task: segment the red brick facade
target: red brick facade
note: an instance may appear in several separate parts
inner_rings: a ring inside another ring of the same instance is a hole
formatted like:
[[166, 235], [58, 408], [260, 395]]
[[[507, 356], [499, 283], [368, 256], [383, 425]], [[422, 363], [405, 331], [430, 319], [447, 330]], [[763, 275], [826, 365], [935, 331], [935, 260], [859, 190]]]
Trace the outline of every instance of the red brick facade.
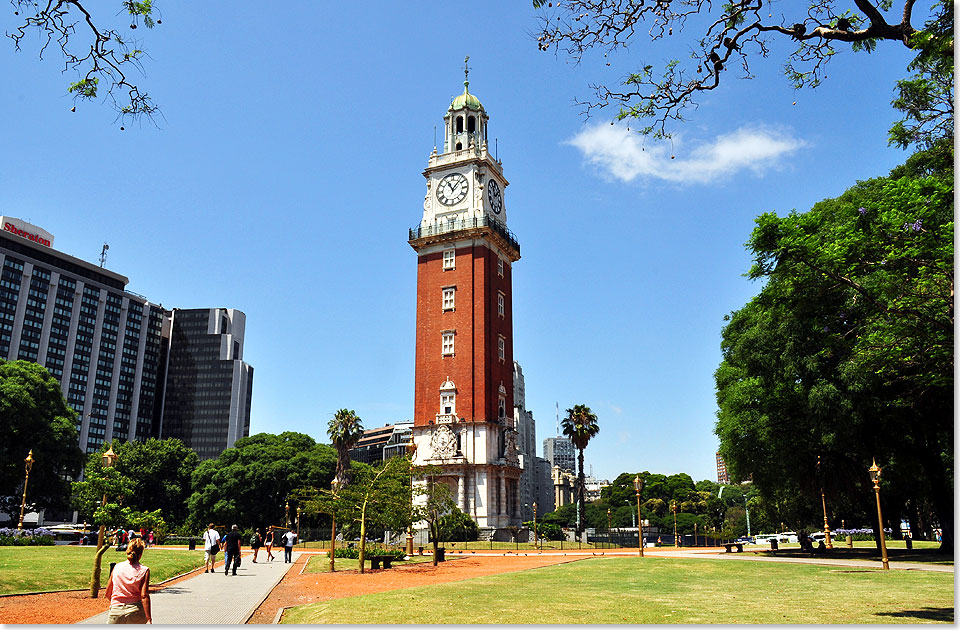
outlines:
[[[443, 269], [443, 253], [439, 247], [431, 247], [428, 254], [418, 250], [416, 360], [414, 415], [414, 426], [424, 426], [433, 423], [440, 412], [440, 386], [449, 378], [457, 386], [455, 416], [469, 422], [496, 421], [499, 415], [500, 396], [504, 397], [506, 418], [513, 418], [513, 351], [511, 267], [508, 257], [503, 256], [503, 275], [499, 274], [498, 257], [494, 246], [485, 239], [456, 240], [455, 269]], [[442, 337], [443, 331], [455, 331], [454, 355], [443, 356]], [[443, 288], [455, 287], [455, 306], [453, 310], [443, 309]], [[504, 338], [504, 358], [499, 358], [499, 340]], [[499, 312], [499, 294], [504, 296], [503, 316]]]

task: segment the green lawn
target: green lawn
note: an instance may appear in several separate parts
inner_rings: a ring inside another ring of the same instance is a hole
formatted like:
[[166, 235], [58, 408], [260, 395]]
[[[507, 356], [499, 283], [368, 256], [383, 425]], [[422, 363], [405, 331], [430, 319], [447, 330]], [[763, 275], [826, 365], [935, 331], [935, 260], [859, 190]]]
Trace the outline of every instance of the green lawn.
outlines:
[[642, 560], [635, 558], [594, 558], [539, 569], [304, 605], [289, 609], [283, 616], [282, 623], [388, 624], [399, 623], [422, 624], [561, 624], [748, 623], [752, 624], [847, 623], [901, 623], [952, 622], [954, 618], [954, 579], [952, 573], [863, 569], [809, 565], [713, 560], [687, 560], [649, 557]]
[[[0, 594], [80, 589], [89, 587], [92, 574], [95, 551], [94, 547], [63, 546], [12, 547], [0, 547]], [[151, 569], [151, 583], [156, 583], [203, 565], [203, 551], [171, 550], [155, 551], [147, 548], [141, 561]], [[103, 556], [101, 585], [105, 586], [110, 563], [127, 560], [125, 554], [111, 549]]]

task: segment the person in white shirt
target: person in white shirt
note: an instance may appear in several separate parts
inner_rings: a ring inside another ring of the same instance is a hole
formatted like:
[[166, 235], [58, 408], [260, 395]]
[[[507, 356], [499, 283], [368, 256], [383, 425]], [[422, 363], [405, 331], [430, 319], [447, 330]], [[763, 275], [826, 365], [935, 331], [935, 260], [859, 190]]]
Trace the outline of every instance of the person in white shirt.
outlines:
[[290, 530], [283, 536], [284, 548], [284, 563], [292, 563], [292, 554], [293, 546], [295, 545], [297, 536], [294, 531]]
[[204, 535], [205, 559], [205, 572], [213, 573], [216, 560], [216, 556], [219, 549], [219, 545], [220, 537], [213, 523], [210, 523]]

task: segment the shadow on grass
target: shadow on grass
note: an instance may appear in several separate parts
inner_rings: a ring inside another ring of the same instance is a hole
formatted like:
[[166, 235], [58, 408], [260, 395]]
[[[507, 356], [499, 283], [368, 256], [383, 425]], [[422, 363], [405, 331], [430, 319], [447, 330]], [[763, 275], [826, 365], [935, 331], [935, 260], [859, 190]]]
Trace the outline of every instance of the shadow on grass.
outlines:
[[[878, 616], [901, 618], [916, 619], [939, 622], [950, 622], [954, 621], [954, 608], [938, 608], [926, 607], [921, 610], [912, 610], [892, 612], [886, 612], [874, 613]], [[907, 623], [912, 623], [908, 620]]]

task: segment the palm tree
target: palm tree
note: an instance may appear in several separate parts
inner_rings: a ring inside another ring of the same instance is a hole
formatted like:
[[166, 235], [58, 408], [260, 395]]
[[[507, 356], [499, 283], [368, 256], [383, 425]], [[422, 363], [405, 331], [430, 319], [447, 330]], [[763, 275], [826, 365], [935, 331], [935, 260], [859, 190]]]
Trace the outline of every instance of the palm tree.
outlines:
[[562, 434], [569, 437], [574, 445], [578, 450], [578, 462], [577, 493], [576, 534], [579, 541], [583, 530], [581, 516], [584, 512], [585, 492], [584, 459], [584, 450], [591, 438], [599, 432], [599, 427], [597, 423], [597, 416], [586, 405], [576, 405], [572, 408], [566, 410], [567, 415], [561, 420]]
[[362, 421], [353, 410], [339, 409], [328, 423], [328, 435], [337, 453], [337, 463], [335, 477], [335, 482], [338, 487], [346, 487], [350, 481], [350, 461], [349, 452], [356, 444], [363, 435]]

